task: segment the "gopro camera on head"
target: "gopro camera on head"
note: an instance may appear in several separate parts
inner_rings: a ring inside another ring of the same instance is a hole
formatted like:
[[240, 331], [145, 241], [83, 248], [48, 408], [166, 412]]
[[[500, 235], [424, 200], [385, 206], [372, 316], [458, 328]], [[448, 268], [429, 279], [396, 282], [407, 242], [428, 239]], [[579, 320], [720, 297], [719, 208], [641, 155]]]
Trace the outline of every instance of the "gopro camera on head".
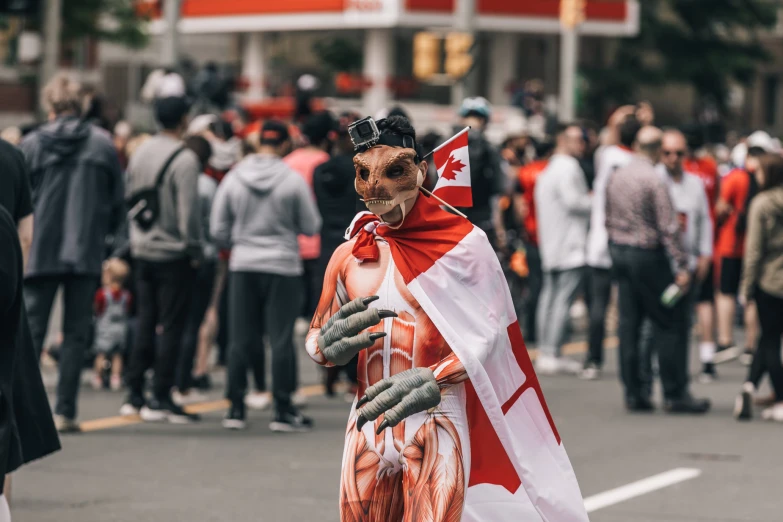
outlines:
[[356, 152], [363, 152], [378, 144], [380, 133], [375, 121], [372, 117], [366, 117], [351, 124], [348, 128], [348, 132]]

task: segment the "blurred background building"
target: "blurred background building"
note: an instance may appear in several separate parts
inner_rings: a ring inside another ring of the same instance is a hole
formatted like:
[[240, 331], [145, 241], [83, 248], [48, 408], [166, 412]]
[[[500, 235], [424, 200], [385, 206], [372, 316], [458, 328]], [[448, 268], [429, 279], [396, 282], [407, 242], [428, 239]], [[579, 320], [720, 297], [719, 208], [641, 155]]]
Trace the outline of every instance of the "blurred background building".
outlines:
[[[453, 122], [453, 101], [463, 93], [486, 96], [496, 107], [493, 124], [504, 132], [538, 113], [555, 114], [562, 97], [563, 7], [571, 3], [585, 19], [576, 20], [578, 39], [575, 82], [572, 90], [576, 116], [601, 120], [625, 99], [648, 99], [655, 107], [659, 123], [681, 123], [720, 115], [736, 127], [763, 128], [782, 134], [783, 25], [778, 23], [775, 2], [749, 0], [741, 10], [728, 0], [701, 2], [670, 0], [643, 2], [633, 0], [530, 0], [522, 2], [499, 0], [290, 0], [283, 2], [248, 0], [179, 0], [177, 67], [186, 77], [193, 77], [208, 64], [214, 64], [221, 77], [229, 79], [233, 98], [261, 114], [291, 109], [296, 79], [307, 73], [320, 80], [314, 94], [332, 106], [359, 107], [369, 115], [393, 104], [408, 108], [416, 123], [446, 126]], [[46, 24], [43, 5], [59, 4], [62, 14], [58, 66], [78, 73], [106, 94], [107, 109], [140, 125], [149, 124], [149, 108], [139, 100], [140, 90], [149, 72], [161, 65], [169, 34], [162, 0], [115, 1], [95, 0], [6, 0], [4, 10], [16, 2], [16, 8], [0, 19], [0, 126], [33, 120]], [[469, 39], [449, 38], [455, 30]], [[717, 44], [732, 41], [728, 50]]]

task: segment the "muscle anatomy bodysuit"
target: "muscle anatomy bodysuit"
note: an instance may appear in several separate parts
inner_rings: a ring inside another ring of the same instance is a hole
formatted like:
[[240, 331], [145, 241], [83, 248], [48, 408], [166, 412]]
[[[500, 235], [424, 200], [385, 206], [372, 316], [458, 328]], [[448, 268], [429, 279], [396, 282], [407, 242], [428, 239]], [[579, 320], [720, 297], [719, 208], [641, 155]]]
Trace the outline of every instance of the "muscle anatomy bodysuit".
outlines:
[[358, 353], [359, 391], [348, 421], [340, 487], [340, 522], [587, 522], [579, 489], [527, 354], [502, 270], [483, 232], [418, 195], [428, 166], [417, 154], [414, 131], [403, 117], [379, 122], [375, 135], [365, 119], [356, 123], [368, 126], [353, 144], [357, 147], [355, 189], [370, 211], [356, 217], [346, 234], [351, 239], [335, 251], [326, 271], [322, 295], [306, 341], [307, 352], [320, 365], [346, 364]]
[[460, 442], [467, 440], [463, 382], [467, 377], [463, 366], [408, 290], [385, 243], [379, 239], [380, 260], [358, 264], [352, 253], [353, 241], [342, 245], [335, 253], [327, 269], [322, 296], [307, 339], [307, 351], [318, 364], [330, 365], [319, 350], [316, 339], [327, 320], [343, 306], [358, 297], [378, 295], [379, 299], [369, 306], [396, 312], [397, 316], [384, 319], [369, 330], [388, 334], [359, 353], [359, 398], [366, 388], [411, 368], [427, 367], [432, 370], [442, 391], [440, 405], [429, 411], [415, 414], [376, 435], [383, 416], [356, 429], [357, 415], [354, 407], [348, 423], [342, 471], [340, 500], [341, 522], [428, 521], [460, 521], [469, 467], [469, 446]]

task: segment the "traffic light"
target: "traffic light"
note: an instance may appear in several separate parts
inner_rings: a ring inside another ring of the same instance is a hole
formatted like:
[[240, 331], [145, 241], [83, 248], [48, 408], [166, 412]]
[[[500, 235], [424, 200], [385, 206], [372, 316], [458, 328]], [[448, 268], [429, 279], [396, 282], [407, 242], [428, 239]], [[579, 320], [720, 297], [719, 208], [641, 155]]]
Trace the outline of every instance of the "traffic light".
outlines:
[[560, 20], [562, 25], [571, 30], [585, 21], [585, 16], [586, 0], [560, 0]]
[[457, 79], [463, 78], [469, 72], [473, 65], [473, 58], [471, 54], [471, 49], [474, 42], [474, 36], [469, 33], [451, 32], [446, 37], [446, 50], [445, 71], [448, 76]]
[[436, 34], [429, 32], [419, 32], [414, 37], [414, 50], [413, 71], [416, 78], [423, 80], [429, 79], [438, 73], [440, 68], [440, 39]]

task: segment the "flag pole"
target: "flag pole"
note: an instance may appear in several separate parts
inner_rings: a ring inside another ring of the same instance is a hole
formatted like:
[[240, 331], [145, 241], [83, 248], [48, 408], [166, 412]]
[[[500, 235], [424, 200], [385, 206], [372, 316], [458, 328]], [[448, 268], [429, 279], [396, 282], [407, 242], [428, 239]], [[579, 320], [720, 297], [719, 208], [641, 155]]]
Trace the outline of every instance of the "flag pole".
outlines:
[[439, 197], [423, 187], [419, 187], [419, 190], [424, 193], [428, 197], [432, 197], [439, 202], [444, 206], [458, 215], [464, 218], [467, 218], [467, 216], [445, 201]]
[[467, 126], [449, 139], [424, 156], [422, 157], [420, 161], [424, 161], [429, 157], [436, 151], [447, 145], [451, 142], [458, 136], [467, 130], [471, 129], [471, 127]]

